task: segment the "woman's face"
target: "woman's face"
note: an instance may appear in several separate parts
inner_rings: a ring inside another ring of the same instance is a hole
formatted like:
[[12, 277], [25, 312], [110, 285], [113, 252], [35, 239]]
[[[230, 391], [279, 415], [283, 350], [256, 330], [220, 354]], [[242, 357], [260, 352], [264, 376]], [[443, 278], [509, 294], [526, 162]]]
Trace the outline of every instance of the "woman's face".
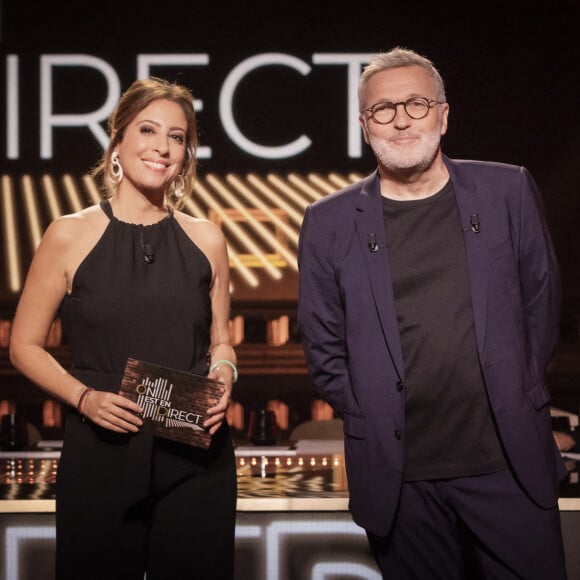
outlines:
[[139, 113], [126, 128], [122, 141], [115, 148], [125, 176], [119, 188], [132, 187], [138, 191], [154, 193], [164, 191], [167, 185], [172, 182], [181, 170], [186, 154], [186, 146], [187, 120], [182, 107], [177, 103], [162, 98], [153, 102]]

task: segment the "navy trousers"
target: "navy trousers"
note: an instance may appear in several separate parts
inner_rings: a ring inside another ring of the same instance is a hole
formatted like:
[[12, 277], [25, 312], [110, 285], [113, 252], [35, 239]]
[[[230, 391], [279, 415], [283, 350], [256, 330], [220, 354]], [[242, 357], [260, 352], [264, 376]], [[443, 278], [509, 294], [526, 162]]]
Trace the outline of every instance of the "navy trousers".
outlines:
[[546, 511], [533, 503], [519, 486], [509, 471], [503, 471], [494, 474], [445, 480], [404, 482], [395, 523], [389, 536], [381, 537], [367, 534], [372, 551], [385, 580], [566, 580], [565, 562], [558, 505]]

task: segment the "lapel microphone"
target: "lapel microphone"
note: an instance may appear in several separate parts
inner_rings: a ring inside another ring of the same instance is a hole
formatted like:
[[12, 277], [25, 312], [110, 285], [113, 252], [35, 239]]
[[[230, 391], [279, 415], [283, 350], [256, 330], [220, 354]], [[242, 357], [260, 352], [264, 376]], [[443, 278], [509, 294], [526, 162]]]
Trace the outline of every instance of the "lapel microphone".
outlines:
[[376, 239], [376, 234], [374, 233], [369, 233], [367, 239], [368, 248], [371, 253], [377, 252], [379, 248], [379, 246]]
[[150, 244], [145, 244], [143, 248], [144, 255], [144, 259], [146, 263], [151, 264], [154, 262], [154, 253], [152, 248]]
[[144, 256], [144, 259], [147, 264], [152, 264], [154, 261], [154, 253], [151, 244], [143, 244], [143, 228], [141, 228], [140, 235], [140, 242]]
[[480, 232], [480, 224], [479, 215], [477, 214], [472, 214], [469, 219], [470, 219], [470, 223], [472, 231], [476, 234]]

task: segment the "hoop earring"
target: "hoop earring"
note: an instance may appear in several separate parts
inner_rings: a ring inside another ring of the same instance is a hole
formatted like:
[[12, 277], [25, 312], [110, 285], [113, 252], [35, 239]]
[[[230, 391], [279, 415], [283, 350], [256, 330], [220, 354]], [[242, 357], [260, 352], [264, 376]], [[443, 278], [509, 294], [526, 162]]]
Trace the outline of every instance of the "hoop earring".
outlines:
[[183, 197], [185, 188], [185, 181], [184, 177], [180, 172], [176, 178], [172, 185], [173, 191], [174, 196], [179, 199]]
[[124, 176], [122, 167], [119, 160], [119, 156], [117, 152], [114, 152], [111, 157], [109, 169], [110, 178], [113, 184], [118, 185], [122, 181]]

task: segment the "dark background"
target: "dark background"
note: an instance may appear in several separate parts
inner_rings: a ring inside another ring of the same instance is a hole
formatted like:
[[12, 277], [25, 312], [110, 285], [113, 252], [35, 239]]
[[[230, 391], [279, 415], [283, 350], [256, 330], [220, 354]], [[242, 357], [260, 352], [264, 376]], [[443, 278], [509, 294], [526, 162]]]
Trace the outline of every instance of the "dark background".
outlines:
[[[548, 219], [561, 264], [564, 286], [563, 337], [577, 338], [580, 313], [580, 246], [576, 231], [579, 208], [578, 168], [580, 163], [579, 9], [576, 2], [551, 2], [532, 7], [526, 3], [371, 2], [205, 2], [55, 2], [29, 3], [3, 0], [0, 4], [0, 77], [5, 85], [5, 54], [18, 54], [20, 61], [21, 159], [10, 161], [5, 158], [5, 117], [0, 118], [2, 174], [86, 172], [101, 153], [98, 143], [86, 129], [55, 129], [55, 154], [53, 160], [39, 160], [39, 54], [82, 53], [98, 56], [112, 65], [120, 76], [123, 90], [135, 79], [137, 53], [209, 53], [210, 66], [164, 69], [162, 76], [185, 83], [205, 104], [199, 116], [201, 142], [212, 146], [213, 158], [200, 162], [200, 172], [299, 171], [371, 172], [375, 163], [365, 145], [362, 159], [348, 159], [346, 147], [346, 66], [313, 65], [312, 53], [341, 52], [371, 53], [402, 45], [431, 57], [445, 80], [451, 110], [449, 131], [444, 140], [444, 150], [450, 157], [483, 159], [526, 165], [543, 190]], [[271, 145], [288, 142], [305, 132], [314, 142], [301, 156], [283, 160], [261, 160], [242, 152], [225, 134], [217, 112], [218, 93], [229, 71], [244, 59], [263, 52], [283, 52], [300, 58], [313, 67], [307, 78], [287, 69], [265, 69], [245, 80], [237, 100], [239, 127], [256, 141]], [[67, 111], [91, 111], [103, 102], [90, 73], [73, 75], [59, 71], [55, 78], [55, 104]], [[4, 111], [5, 87], [0, 88], [0, 105]]]

